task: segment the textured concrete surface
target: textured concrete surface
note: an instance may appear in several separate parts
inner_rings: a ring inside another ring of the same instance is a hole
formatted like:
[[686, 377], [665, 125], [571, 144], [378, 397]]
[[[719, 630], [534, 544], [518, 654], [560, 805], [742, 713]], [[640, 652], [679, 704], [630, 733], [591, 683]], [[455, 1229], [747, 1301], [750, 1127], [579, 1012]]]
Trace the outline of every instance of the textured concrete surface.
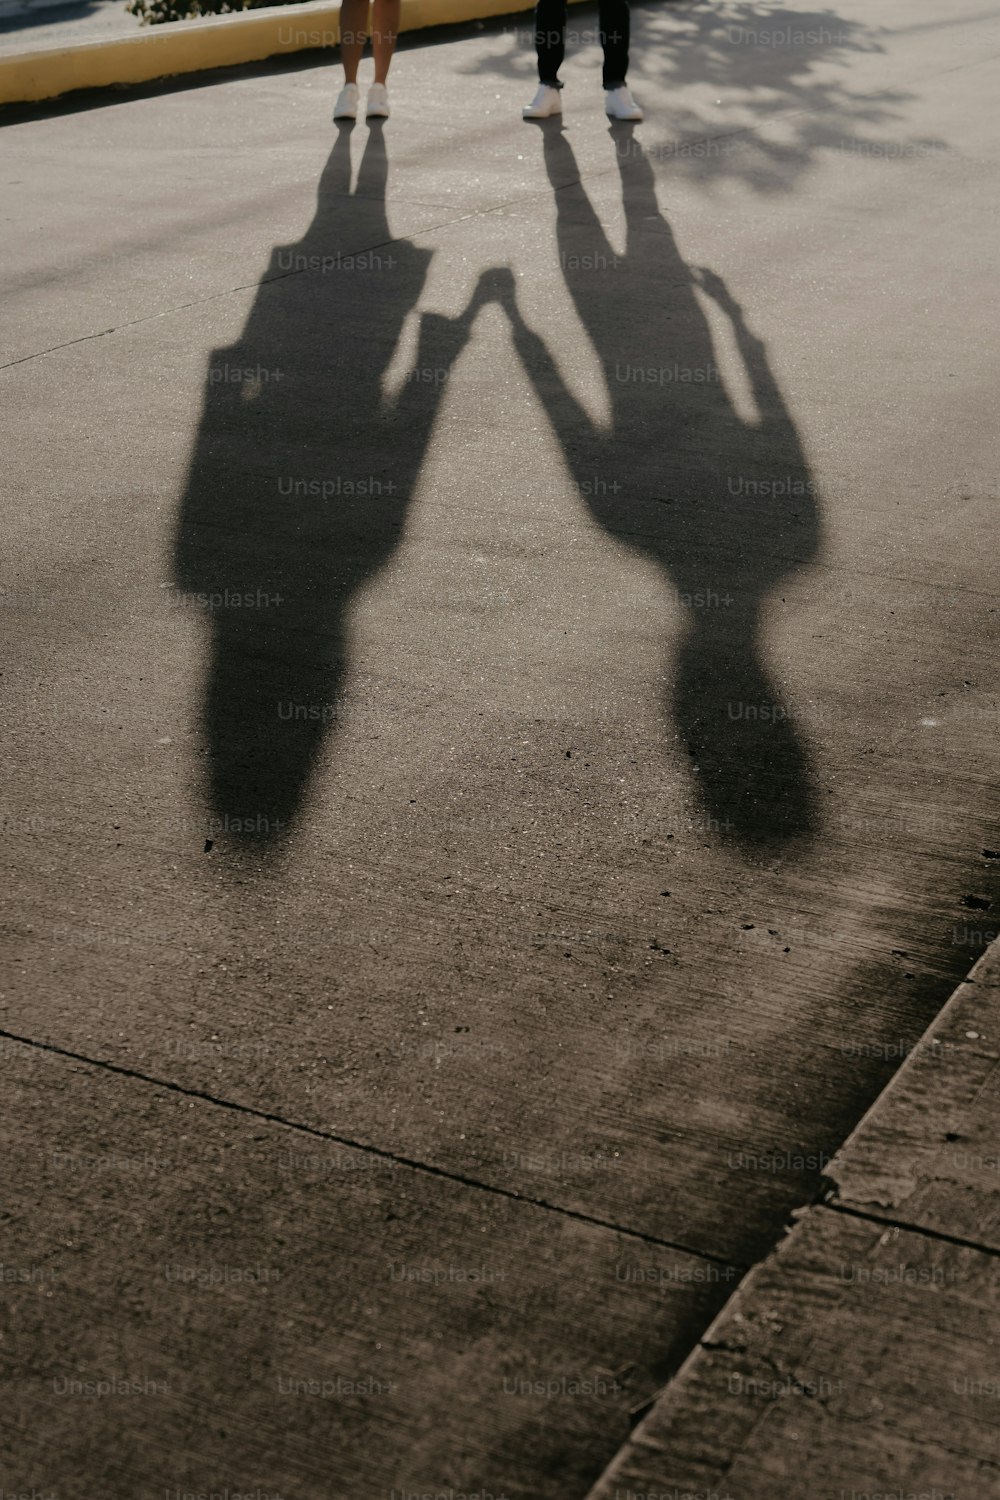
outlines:
[[[670, 1280], [639, 1286], [619, 1269], [650, 1265], [649, 1242], [332, 1143], [322, 1137], [32, 1049], [3, 1045], [3, 1092], [16, 1127], [5, 1134], [5, 1204], [59, 1203], [58, 1216], [16, 1211], [4, 1230], [4, 1272], [9, 1344], [4, 1369], [3, 1469], [5, 1480], [61, 1495], [147, 1495], [204, 1490], [314, 1496], [480, 1490], [529, 1496], [548, 1466], [581, 1494], [594, 1453], [658, 1375], [664, 1378], [719, 1298], [705, 1261], [661, 1250]], [[672, 1306], [673, 1340], [663, 1342], [663, 1311]]]
[[995, 1493], [999, 1474], [996, 1351], [1000, 1323], [1000, 1249], [997, 1231], [1000, 1202], [1000, 947], [998, 943], [980, 961], [831, 1164], [825, 1198], [806, 1212], [777, 1251], [747, 1278], [591, 1493], [590, 1500], [690, 1494], [757, 1500], [783, 1491], [793, 1476], [799, 1491], [825, 1499], [876, 1494], [979, 1500]]
[[[584, 1493], [745, 1268], [760, 1258], [984, 945], [998, 906], [994, 369], [998, 14], [926, 2], [823, 10], [638, 5], [633, 82], [650, 115], [638, 131], [607, 131], [594, 43], [576, 45], [566, 69], [564, 130], [521, 125], [533, 72], [525, 37], [498, 26], [399, 53], [389, 125], [334, 131], [332, 67], [249, 70], [210, 84], [8, 116], [4, 243], [9, 484], [4, 855], [10, 878], [2, 1022], [16, 1087], [43, 1091], [35, 1153], [78, 1147], [73, 1199], [25, 1174], [12, 1213], [46, 1245], [71, 1237], [75, 1213], [134, 1226], [40, 1292], [31, 1339], [51, 1342], [60, 1367], [13, 1366], [3, 1409], [14, 1477], [70, 1495], [117, 1495], [114, 1462], [143, 1496], [162, 1487], [157, 1445], [179, 1452], [183, 1481], [328, 1495], [329, 1440], [315, 1430], [286, 1465], [266, 1371], [214, 1298], [192, 1298], [170, 1333], [187, 1377], [155, 1404], [96, 1403], [102, 1439], [59, 1460], [45, 1440], [58, 1376], [132, 1368], [173, 1304], [125, 1294], [175, 1201], [186, 1207], [171, 1253], [208, 1266], [264, 1253], [271, 1213], [315, 1245], [317, 1217], [350, 1218], [360, 1266], [371, 1264], [404, 1191], [421, 1204], [418, 1236], [385, 1253], [467, 1265], [480, 1212], [501, 1265], [523, 1255], [531, 1287], [504, 1286], [503, 1338], [517, 1372], [629, 1371], [612, 1390], [544, 1393], [528, 1416], [496, 1399], [496, 1341], [475, 1342], [482, 1307], [443, 1300], [439, 1356], [382, 1288], [371, 1304], [411, 1381], [397, 1406], [338, 1406], [338, 1452], [380, 1451], [366, 1477], [344, 1457], [354, 1497], [436, 1485], [538, 1496]], [[321, 1202], [292, 1174], [275, 1181], [176, 1145], [145, 1230], [129, 1174], [87, 1164], [197, 1111], [199, 1141], [291, 1130], [394, 1167], [388, 1177], [325, 1174]], [[318, 1265], [300, 1288], [317, 1332], [302, 1336], [252, 1298], [238, 1325], [281, 1340], [281, 1369], [370, 1326]], [[577, 1234], [558, 1288], [540, 1247]], [[245, 1458], [248, 1427], [270, 1452]], [[410, 1457], [418, 1423], [435, 1434]]]

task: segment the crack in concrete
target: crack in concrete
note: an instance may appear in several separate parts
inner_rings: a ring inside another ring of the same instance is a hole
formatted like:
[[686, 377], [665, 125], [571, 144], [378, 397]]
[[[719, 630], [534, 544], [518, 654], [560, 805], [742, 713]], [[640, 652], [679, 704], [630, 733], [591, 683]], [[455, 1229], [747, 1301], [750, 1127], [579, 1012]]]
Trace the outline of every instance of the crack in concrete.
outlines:
[[[265, 276], [252, 282], [231, 287], [185, 303], [118, 324], [113, 327], [90, 333], [54, 346], [27, 354], [1, 365], [0, 370], [10, 369], [80, 343], [96, 340], [135, 327], [247, 291], [256, 291], [261, 287], [293, 277], [309, 274], [311, 267], [301, 267]], [[449, 228], [466, 220], [478, 217], [507, 205], [503, 204], [486, 210], [478, 210], [432, 225], [420, 231], [422, 235]], [[368, 255], [401, 242], [402, 236], [396, 236], [346, 253], [356, 256]], [[420, 238], [415, 234], [412, 239]]]
[[[407, 1168], [563, 1216], [570, 1219], [722, 1266], [734, 1266], [730, 1259], [683, 1245], [539, 1198], [530, 1197], [514, 1190], [478, 1180], [415, 1158], [409, 1158], [388, 1150], [287, 1118], [271, 1112], [220, 1097], [105, 1060], [94, 1058], [63, 1047], [0, 1029], [0, 1037], [26, 1047], [69, 1059], [190, 1098], [195, 1098], [217, 1107], [335, 1143]], [[745, 1273], [747, 1267], [735, 1266], [736, 1271]]]

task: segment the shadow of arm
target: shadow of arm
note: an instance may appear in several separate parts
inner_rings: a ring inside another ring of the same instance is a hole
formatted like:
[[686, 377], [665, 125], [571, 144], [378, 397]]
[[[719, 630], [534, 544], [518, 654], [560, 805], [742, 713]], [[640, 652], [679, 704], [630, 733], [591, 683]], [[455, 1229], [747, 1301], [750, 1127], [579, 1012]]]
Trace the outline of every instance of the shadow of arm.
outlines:
[[788, 429], [792, 428], [791, 420], [780, 388], [771, 370], [764, 342], [754, 334], [747, 324], [742, 307], [733, 297], [722, 278], [708, 268], [692, 268], [693, 281], [712, 299], [731, 322], [740, 355], [749, 378], [754, 401], [760, 414], [758, 431], [776, 424]]
[[511, 325], [515, 346], [534, 389], [554, 425], [561, 431], [582, 429], [595, 436], [596, 429], [588, 413], [567, 386], [544, 340], [526, 322], [517, 303], [514, 279], [510, 271], [505, 268], [485, 275], [480, 282], [483, 300], [496, 300], [506, 313]]

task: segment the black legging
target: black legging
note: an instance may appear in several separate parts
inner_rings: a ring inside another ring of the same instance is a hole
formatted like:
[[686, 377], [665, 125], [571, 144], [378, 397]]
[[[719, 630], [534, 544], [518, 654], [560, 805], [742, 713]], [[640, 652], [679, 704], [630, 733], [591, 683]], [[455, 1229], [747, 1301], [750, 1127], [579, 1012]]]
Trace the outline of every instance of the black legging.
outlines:
[[[603, 82], [605, 89], [615, 88], [625, 82], [629, 60], [629, 37], [630, 17], [628, 0], [600, 0], [599, 9], [600, 38], [604, 53]], [[560, 87], [558, 73], [564, 59], [567, 12], [567, 0], [538, 0], [535, 13], [535, 36], [540, 82]]]

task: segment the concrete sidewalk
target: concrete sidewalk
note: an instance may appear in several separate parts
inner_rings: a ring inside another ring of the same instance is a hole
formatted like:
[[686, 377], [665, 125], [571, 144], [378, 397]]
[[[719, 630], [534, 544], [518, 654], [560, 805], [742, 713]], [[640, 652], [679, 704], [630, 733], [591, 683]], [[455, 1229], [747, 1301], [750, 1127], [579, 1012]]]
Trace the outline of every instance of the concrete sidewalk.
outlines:
[[302, 63], [12, 115], [3, 136], [14, 208], [3, 227], [8, 507], [5, 836], [7, 954], [2, 979], [10, 1301], [17, 1353], [3, 1349], [3, 1485], [92, 1499], [214, 1489], [357, 1500], [426, 1491], [562, 1500], [592, 1486], [745, 1274], [816, 1196], [831, 1159], [997, 930], [995, 366], [998, 11], [931, 0], [822, 9], [637, 4], [634, 85], [650, 116], [638, 131], [607, 131], [594, 40], [576, 44], [565, 72], [565, 129], [524, 127], [517, 115], [534, 73], [526, 35], [499, 25], [400, 51], [388, 126], [333, 130], [336, 69]]
[[731, 1500], [768, 1500], [795, 1479], [796, 1492], [825, 1500], [880, 1495], [979, 1500], [996, 1493], [1000, 1470], [997, 1357], [1000, 1340], [1000, 943], [983, 958], [830, 1166], [831, 1187], [824, 1200], [802, 1215], [776, 1253], [753, 1270], [589, 1496], [589, 1500], [618, 1500], [685, 1495]]

